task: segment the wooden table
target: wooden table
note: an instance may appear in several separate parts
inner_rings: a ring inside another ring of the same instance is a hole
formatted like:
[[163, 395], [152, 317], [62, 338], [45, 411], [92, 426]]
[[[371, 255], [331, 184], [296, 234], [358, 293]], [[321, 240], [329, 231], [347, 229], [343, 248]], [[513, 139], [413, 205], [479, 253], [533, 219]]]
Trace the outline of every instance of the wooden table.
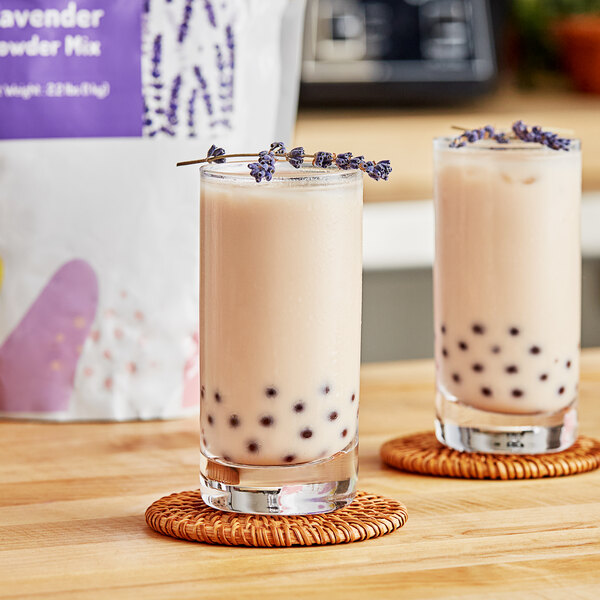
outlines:
[[[148, 529], [143, 517], [147, 505], [164, 494], [197, 487], [197, 420], [119, 424], [0, 424], [0, 598], [89, 599], [107, 598], [249, 599], [262, 598], [359, 599], [382, 598], [495, 598], [598, 598], [600, 594], [600, 471], [564, 478], [529, 481], [465, 481], [403, 474], [382, 466], [378, 454], [379, 445], [391, 436], [431, 428], [433, 412], [433, 367], [430, 361], [367, 365], [362, 372], [360, 488], [400, 499], [409, 509], [409, 522], [399, 531], [379, 539], [344, 546], [280, 549], [214, 547], [165, 538]], [[582, 370], [581, 432], [600, 436], [600, 350], [584, 352]]]

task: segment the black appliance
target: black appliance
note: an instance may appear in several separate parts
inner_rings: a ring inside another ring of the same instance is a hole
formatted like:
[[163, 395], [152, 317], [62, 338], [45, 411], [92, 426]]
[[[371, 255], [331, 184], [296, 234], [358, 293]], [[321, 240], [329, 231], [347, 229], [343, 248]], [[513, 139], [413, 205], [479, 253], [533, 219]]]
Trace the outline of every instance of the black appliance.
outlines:
[[495, 28], [503, 16], [495, 14], [505, 2], [478, 0], [308, 0], [306, 17], [301, 86], [301, 103], [306, 104], [395, 104], [410, 103], [441, 104], [454, 102], [482, 94], [492, 88], [497, 75]]

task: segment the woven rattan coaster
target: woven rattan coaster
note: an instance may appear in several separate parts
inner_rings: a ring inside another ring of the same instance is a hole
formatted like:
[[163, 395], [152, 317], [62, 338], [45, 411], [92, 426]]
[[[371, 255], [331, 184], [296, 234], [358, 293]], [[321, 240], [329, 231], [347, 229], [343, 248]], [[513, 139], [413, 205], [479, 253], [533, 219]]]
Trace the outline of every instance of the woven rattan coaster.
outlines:
[[402, 527], [407, 519], [407, 510], [399, 501], [359, 491], [351, 504], [334, 512], [320, 515], [298, 516], [266, 516], [234, 513], [215, 510], [204, 503], [199, 491], [187, 491], [160, 498], [148, 508], [145, 515], [148, 525], [158, 533], [187, 540], [213, 544], [268, 547], [286, 547], [298, 545], [308, 546], [354, 542], [382, 536]]
[[528, 479], [571, 475], [597, 469], [600, 465], [600, 441], [581, 435], [574, 445], [562, 452], [542, 455], [508, 455], [459, 452], [446, 447], [439, 442], [433, 432], [423, 432], [394, 439], [387, 442], [381, 447], [381, 457], [386, 464], [401, 470], [415, 473], [459, 478], [478, 479]]

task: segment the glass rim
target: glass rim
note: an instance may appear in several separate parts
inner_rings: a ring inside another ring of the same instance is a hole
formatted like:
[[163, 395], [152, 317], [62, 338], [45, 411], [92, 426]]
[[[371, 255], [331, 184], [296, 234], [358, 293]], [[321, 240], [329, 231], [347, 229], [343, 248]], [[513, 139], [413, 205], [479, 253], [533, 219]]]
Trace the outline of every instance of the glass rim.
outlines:
[[[303, 163], [297, 170], [284, 160], [277, 160], [275, 173], [270, 181], [264, 181], [259, 182], [268, 184], [279, 183], [311, 183], [323, 185], [351, 182], [358, 179], [362, 180], [363, 173], [360, 169], [344, 170], [334, 167], [324, 168], [315, 166], [309, 163]], [[211, 162], [202, 164], [199, 169], [202, 180], [222, 180], [245, 184], [257, 184], [247, 168], [247, 164], [258, 161], [258, 157], [248, 157], [248, 161], [243, 159], [228, 160], [224, 163]]]
[[457, 137], [455, 136], [438, 136], [433, 139], [433, 144], [435, 149], [446, 149], [449, 151], [461, 151], [478, 152], [487, 151], [524, 152], [541, 151], [555, 155], [562, 155], [567, 154], [572, 151], [580, 153], [582, 144], [580, 138], [571, 138], [571, 144], [568, 152], [561, 150], [554, 150], [538, 143], [527, 142], [502, 144], [495, 142], [483, 145], [479, 145], [476, 143], [469, 143], [459, 148], [453, 148], [449, 147], [449, 143]]

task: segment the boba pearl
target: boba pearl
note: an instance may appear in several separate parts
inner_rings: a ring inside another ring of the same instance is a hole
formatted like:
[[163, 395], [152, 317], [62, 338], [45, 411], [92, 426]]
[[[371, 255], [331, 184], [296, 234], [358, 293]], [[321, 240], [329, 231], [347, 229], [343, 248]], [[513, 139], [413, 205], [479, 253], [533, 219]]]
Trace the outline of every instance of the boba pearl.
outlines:
[[306, 428], [302, 430], [300, 435], [301, 435], [302, 438], [307, 439], [311, 438], [313, 434], [312, 430], [308, 428]]
[[273, 417], [269, 415], [268, 415], [261, 417], [260, 422], [261, 425], [265, 427], [269, 427], [269, 426], [273, 425], [274, 421]]
[[536, 355], [540, 353], [541, 352], [541, 348], [537, 346], [532, 346], [530, 349], [530, 353]]
[[472, 370], [476, 372], [483, 372], [484, 370], [484, 366], [480, 363], [476, 363], [472, 365]]
[[265, 390], [265, 392], [266, 396], [272, 398], [276, 396], [277, 396], [277, 389], [274, 387], [267, 387]]
[[518, 369], [517, 365], [510, 365], [506, 367], [505, 371], [509, 374], [513, 374], [518, 373]]
[[481, 335], [485, 333], [485, 327], [482, 325], [478, 323], [477, 323], [472, 326], [472, 330], [474, 334], [476, 334]]
[[234, 414], [230, 416], [229, 423], [231, 427], [238, 427], [240, 424], [240, 420], [238, 416], [239, 415]]
[[454, 373], [453, 375], [452, 373], [452, 378], [455, 383], [459, 383], [461, 382], [461, 378], [459, 374], [458, 373]]
[[297, 402], [294, 406], [293, 408], [296, 413], [299, 413], [303, 411], [305, 407], [303, 402]]
[[520, 331], [517, 327], [511, 327], [509, 330], [509, 334], [512, 336], [516, 336], [519, 335]]
[[348, 432], [348, 431], [345, 427], [341, 433], [341, 437], [343, 438], [347, 436]]
[[283, 458], [283, 460], [284, 462], [289, 463], [293, 462], [295, 458], [295, 455], [291, 454], [287, 455]]
[[334, 411], [329, 414], [329, 420], [332, 421], [336, 420], [338, 417], [338, 413], [335, 411]]
[[487, 387], [483, 387], [481, 388], [481, 392], [484, 396], [488, 397], [492, 395], [492, 391], [491, 388]]
[[518, 389], [513, 389], [511, 392], [512, 396], [516, 398], [521, 397], [522, 397], [524, 393], [522, 390]]
[[462, 351], [464, 351], [468, 350], [468, 346], [466, 342], [462, 341], [459, 341], [458, 346]]
[[247, 448], [249, 452], [253, 453], [257, 453], [259, 450], [259, 445], [256, 441], [252, 441], [247, 444]]

